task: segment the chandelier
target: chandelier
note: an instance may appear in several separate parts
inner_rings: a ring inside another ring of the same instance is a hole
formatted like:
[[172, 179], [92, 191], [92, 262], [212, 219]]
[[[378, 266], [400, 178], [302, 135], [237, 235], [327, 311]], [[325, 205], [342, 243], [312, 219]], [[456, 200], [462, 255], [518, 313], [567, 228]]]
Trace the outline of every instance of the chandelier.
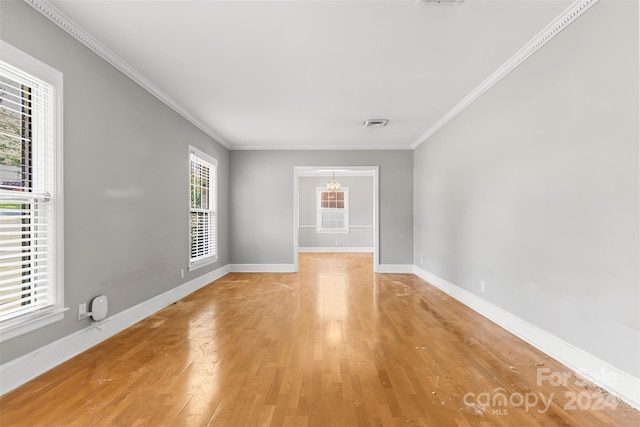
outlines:
[[341, 191], [342, 185], [335, 180], [335, 171], [330, 182], [328, 182], [326, 186], [328, 191], [335, 192]]

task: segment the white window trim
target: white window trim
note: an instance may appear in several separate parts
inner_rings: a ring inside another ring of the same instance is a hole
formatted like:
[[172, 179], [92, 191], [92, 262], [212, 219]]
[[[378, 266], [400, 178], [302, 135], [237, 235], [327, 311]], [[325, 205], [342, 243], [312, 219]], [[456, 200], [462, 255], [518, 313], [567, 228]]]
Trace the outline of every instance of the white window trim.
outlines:
[[62, 73], [0, 39], [0, 59], [9, 64], [53, 86], [56, 94], [56, 103], [54, 123], [56, 169], [55, 170], [55, 197], [52, 201], [56, 203], [55, 210], [55, 262], [56, 300], [54, 305], [41, 310], [3, 321], [0, 325], [0, 343], [54, 323], [64, 319], [64, 314], [69, 308], [64, 307], [64, 254], [63, 171], [63, 77]]
[[341, 210], [344, 212], [344, 223], [345, 227], [341, 228], [322, 228], [322, 217], [321, 212], [324, 208], [321, 208], [321, 193], [327, 192], [327, 189], [323, 187], [317, 187], [316, 192], [316, 233], [323, 234], [347, 234], [350, 232], [349, 215], [349, 187], [343, 187], [340, 192], [344, 192], [344, 198], [345, 208]]
[[214, 236], [216, 241], [215, 245], [216, 249], [215, 253], [205, 258], [200, 258], [196, 260], [191, 260], [190, 254], [191, 250], [191, 227], [190, 223], [191, 203], [190, 195], [188, 202], [189, 219], [188, 228], [189, 255], [188, 266], [188, 271], [192, 271], [197, 269], [214, 263], [218, 261], [218, 237], [219, 233], [218, 222], [218, 197], [219, 193], [218, 172], [218, 160], [212, 156], [200, 150], [193, 146], [189, 145], [188, 166], [188, 183], [189, 193], [191, 190], [191, 156], [192, 154], [202, 159], [211, 164], [215, 167], [215, 181], [213, 207], [216, 235]]

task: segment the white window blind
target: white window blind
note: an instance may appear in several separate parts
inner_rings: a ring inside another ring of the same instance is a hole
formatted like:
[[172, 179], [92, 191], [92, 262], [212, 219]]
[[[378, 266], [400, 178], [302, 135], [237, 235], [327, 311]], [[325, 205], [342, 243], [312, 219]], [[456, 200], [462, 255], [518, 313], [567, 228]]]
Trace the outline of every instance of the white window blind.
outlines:
[[56, 161], [57, 157], [56, 136], [56, 87], [0, 59], [0, 325], [3, 331], [16, 326], [22, 321], [33, 321], [35, 315], [62, 307], [62, 289], [57, 277], [56, 264], [57, 223], [56, 219], [58, 200], [56, 181]]
[[190, 268], [217, 260], [217, 220], [216, 216], [217, 198], [217, 160], [190, 146]]

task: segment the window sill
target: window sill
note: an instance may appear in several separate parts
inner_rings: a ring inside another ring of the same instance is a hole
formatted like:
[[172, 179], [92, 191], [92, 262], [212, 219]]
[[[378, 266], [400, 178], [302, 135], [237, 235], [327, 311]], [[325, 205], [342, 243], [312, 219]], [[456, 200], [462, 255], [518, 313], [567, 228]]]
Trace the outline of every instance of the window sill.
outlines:
[[351, 231], [347, 229], [316, 229], [316, 233], [323, 234], [347, 234]]
[[58, 308], [46, 312], [38, 313], [34, 313], [5, 321], [0, 327], [0, 343], [43, 327], [57, 322], [64, 319], [64, 313], [70, 308]]
[[196, 261], [190, 263], [188, 267], [188, 272], [193, 271], [205, 266], [212, 264], [218, 261], [218, 257], [217, 256], [213, 256], [207, 258]]

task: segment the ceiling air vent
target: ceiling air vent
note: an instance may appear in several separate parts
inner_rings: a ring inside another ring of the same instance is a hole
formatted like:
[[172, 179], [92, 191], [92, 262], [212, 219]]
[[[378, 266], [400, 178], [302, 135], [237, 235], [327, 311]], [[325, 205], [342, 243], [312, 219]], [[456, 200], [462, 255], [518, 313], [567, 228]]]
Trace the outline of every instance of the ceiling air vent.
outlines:
[[378, 128], [385, 127], [388, 123], [388, 119], [369, 119], [364, 122], [364, 126], [367, 127]]
[[418, 3], [423, 4], [445, 4], [462, 3], [463, 0], [417, 0]]

